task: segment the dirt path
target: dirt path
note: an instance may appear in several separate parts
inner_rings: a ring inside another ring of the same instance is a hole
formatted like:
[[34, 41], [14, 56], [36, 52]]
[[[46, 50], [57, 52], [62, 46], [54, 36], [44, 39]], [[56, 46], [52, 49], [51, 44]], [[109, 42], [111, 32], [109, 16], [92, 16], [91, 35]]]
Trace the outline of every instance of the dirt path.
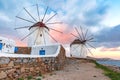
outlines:
[[95, 64], [88, 62], [86, 62], [82, 60], [76, 60], [72, 61], [69, 61], [70, 63], [66, 65], [64, 69], [59, 71], [55, 71], [51, 73], [44, 75], [45, 78], [41, 80], [110, 80], [108, 77], [104, 76], [103, 71], [100, 69], [95, 68]]

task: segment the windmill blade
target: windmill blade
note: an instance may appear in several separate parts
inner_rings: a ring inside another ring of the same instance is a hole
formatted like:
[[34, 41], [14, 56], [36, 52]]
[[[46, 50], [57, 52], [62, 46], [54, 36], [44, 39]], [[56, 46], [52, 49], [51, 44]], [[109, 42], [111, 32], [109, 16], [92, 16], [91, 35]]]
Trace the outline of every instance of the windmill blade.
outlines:
[[81, 26], [79, 26], [82, 34], [81, 37], [84, 41], [85, 39], [85, 35], [84, 34]]
[[91, 36], [88, 36], [86, 40], [88, 40], [94, 37], [92, 36], [94, 35], [89, 35]]
[[92, 38], [86, 41], [91, 42], [98, 42], [96, 40], [92, 40], [95, 38]]
[[37, 34], [37, 35], [34, 41], [34, 46], [35, 44], [35, 43], [39, 35], [40, 27]]
[[39, 9], [38, 4], [36, 4], [37, 9], [37, 13], [39, 21], [40, 21]]
[[86, 41], [90, 41], [94, 39], [93, 37], [91, 38], [86, 40]]
[[79, 36], [79, 38], [82, 42], [82, 40], [81, 36], [77, 28], [75, 26], [75, 29]]
[[22, 27], [14, 28], [15, 30], [18, 29], [29, 28], [31, 26], [26, 26]]
[[36, 29], [32, 32], [27, 35], [23, 38], [20, 40], [22, 41], [33, 33], [38, 29], [39, 28]]
[[48, 5], [46, 9], [46, 10], [42, 19], [42, 23], [43, 22], [47, 12], [48, 8]]
[[15, 17], [20, 19], [31, 23], [35, 23], [35, 22], [28, 20], [17, 16]]
[[89, 51], [89, 47], [88, 49], [86, 45], [84, 45], [85, 47], [89, 52], [92, 56], [94, 56], [90, 50]]
[[70, 33], [71, 35], [79, 39], [80, 38], [72, 33]]
[[62, 22], [56, 22], [52, 23], [48, 23], [45, 25], [54, 24], [62, 24]]
[[53, 36], [52, 38], [52, 34], [51, 36], [45, 29], [45, 31], [56, 43], [57, 41]]
[[33, 20], [37, 22], [37, 21], [30, 13], [25, 7], [24, 9]]
[[62, 33], [64, 33], [60, 31], [52, 28], [48, 28], [50, 29], [57, 32]]
[[57, 16], [57, 13], [56, 13], [48, 19], [45, 23], [46, 23], [52, 19], [56, 14]]
[[86, 43], [86, 44], [95, 49], [97, 49], [95, 47], [88, 43]]
[[87, 28], [85, 35], [85, 39], [86, 39], [88, 31], [88, 30]]
[[42, 30], [44, 41], [45, 46], [46, 44], [45, 36], [43, 31], [43, 30]]
[[93, 41], [89, 40], [89, 42], [96, 42], [98, 41]]

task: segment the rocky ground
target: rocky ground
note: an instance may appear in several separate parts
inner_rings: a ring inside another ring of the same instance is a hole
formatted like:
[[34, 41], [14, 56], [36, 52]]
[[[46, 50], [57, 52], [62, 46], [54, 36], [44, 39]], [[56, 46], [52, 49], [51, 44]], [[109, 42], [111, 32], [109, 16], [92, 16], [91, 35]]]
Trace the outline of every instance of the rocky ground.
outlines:
[[95, 67], [95, 64], [85, 60], [76, 60], [78, 59], [74, 60], [76, 59], [71, 59], [70, 61], [70, 58], [67, 62], [67, 63], [63, 70], [55, 71], [51, 73], [45, 74], [43, 79], [41, 80], [111, 80], [106, 76], [104, 75], [102, 70]]

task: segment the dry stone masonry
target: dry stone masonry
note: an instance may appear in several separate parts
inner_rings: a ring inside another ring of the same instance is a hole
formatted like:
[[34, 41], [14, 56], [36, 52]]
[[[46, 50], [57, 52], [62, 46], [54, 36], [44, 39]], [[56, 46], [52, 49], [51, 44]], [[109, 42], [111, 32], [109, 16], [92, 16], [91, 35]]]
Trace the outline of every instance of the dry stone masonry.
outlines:
[[20, 58], [4, 57], [0, 57], [0, 80], [17, 80], [19, 78], [25, 78], [31, 75], [34, 76], [38, 76], [42, 74], [56, 70], [62, 69], [65, 63], [66, 59], [65, 55], [65, 51], [63, 47], [62, 47], [58, 56], [56, 57], [47, 57], [39, 58], [41, 57], [35, 58], [24, 58], [18, 57]]

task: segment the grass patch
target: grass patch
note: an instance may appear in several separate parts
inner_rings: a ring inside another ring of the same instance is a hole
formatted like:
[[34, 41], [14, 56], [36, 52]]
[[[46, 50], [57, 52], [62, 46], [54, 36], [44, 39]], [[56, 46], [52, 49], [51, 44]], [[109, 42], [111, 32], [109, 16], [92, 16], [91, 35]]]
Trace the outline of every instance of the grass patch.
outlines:
[[22, 78], [18, 78], [18, 80], [25, 80]]
[[27, 79], [30, 80], [34, 77], [31, 76], [28, 76]]
[[39, 76], [43, 77], [42, 76], [41, 72], [40, 71]]
[[37, 78], [36, 80], [43, 80], [41, 78]]
[[104, 74], [107, 76], [112, 80], [120, 80], [120, 73], [116, 72], [112, 70], [107, 67], [100, 64], [95, 61], [91, 61], [96, 64], [96, 67], [101, 69], [104, 70]]

